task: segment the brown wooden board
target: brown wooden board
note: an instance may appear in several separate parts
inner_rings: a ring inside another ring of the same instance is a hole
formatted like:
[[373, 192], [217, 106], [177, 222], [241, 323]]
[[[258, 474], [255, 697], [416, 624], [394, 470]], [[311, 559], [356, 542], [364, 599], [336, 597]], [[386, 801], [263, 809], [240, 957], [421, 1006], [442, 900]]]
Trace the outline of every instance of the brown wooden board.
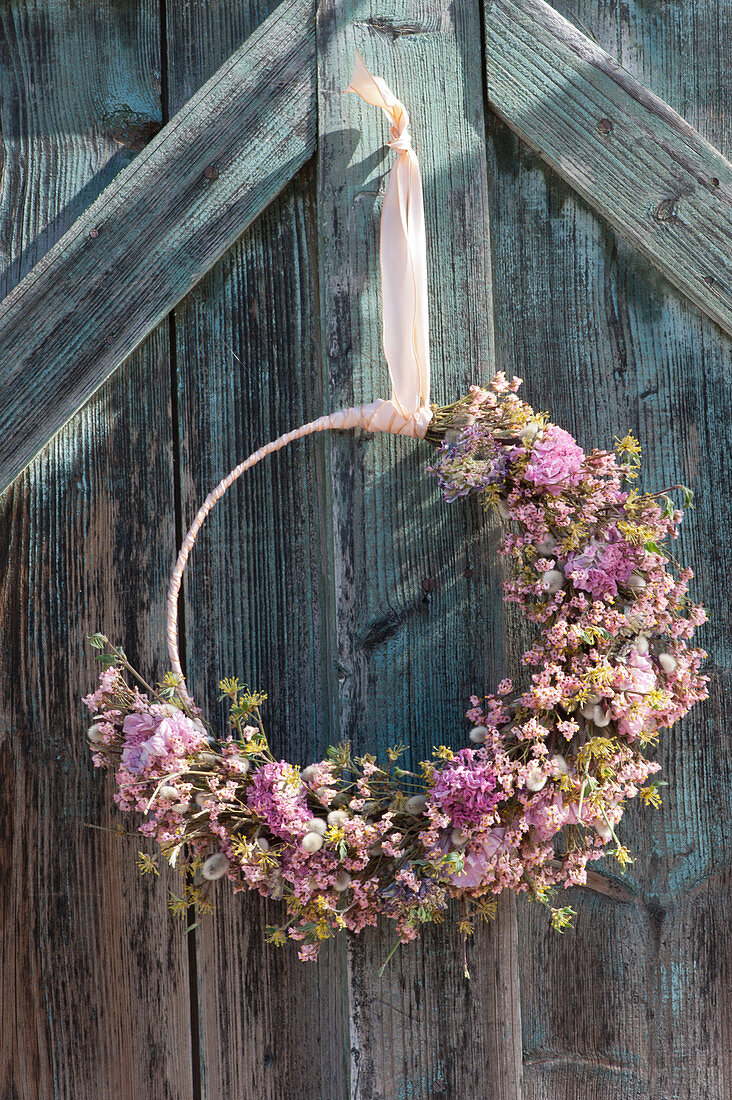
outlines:
[[[223, 722], [223, 708], [217, 704], [217, 682], [231, 673], [269, 694], [264, 713], [275, 751], [302, 765], [322, 755], [330, 740], [328, 691], [331, 677], [326, 632], [321, 522], [324, 495], [322, 443], [306, 439], [268, 461], [232, 489], [208, 521], [194, 552], [185, 589], [185, 639], [190, 683], [196, 698]], [[313, 169], [307, 169], [175, 312], [183, 519], [187, 525], [211, 485], [261, 443], [315, 416], [322, 408], [318, 350], [317, 249]], [[300, 965], [294, 949], [277, 951], [264, 943], [264, 925], [279, 919], [279, 908], [255, 896], [232, 895], [225, 882], [216, 888], [216, 914], [199, 925], [197, 944], [202, 1097], [212, 1100], [224, 1096], [257, 1098], [344, 1096], [347, 1052], [341, 948], [326, 952], [319, 965]], [[224, 19], [203, 5], [170, 8], [168, 29], [171, 111], [267, 14], [266, 2], [247, 10], [229, 7]]]
[[[385, 148], [388, 131], [381, 113], [342, 91], [350, 82], [355, 49], [407, 104], [424, 177], [431, 309], [433, 400], [451, 399], [490, 374], [493, 359], [488, 207], [483, 140], [483, 89], [480, 77], [480, 27], [475, 4], [459, 2], [448, 9], [435, 5], [327, 3], [318, 12], [319, 155], [318, 182], [323, 370], [331, 408], [390, 394], [382, 348], [377, 221], [393, 154]], [[410, 743], [412, 762], [429, 756], [434, 745], [464, 743], [468, 727], [463, 717], [471, 692], [484, 690], [502, 668], [501, 616], [494, 536], [479, 508], [445, 506], [425, 472], [430, 450], [401, 439], [340, 434], [329, 441], [330, 619], [337, 648], [333, 725], [361, 751], [384, 753], [389, 744]], [[381, 979], [377, 971], [394, 943], [388, 932], [371, 933], [350, 941], [348, 967], [351, 1025], [351, 1098], [359, 1100], [404, 1096], [515, 1096], [520, 1075], [518, 996], [512, 950], [515, 934], [513, 905], [502, 908], [499, 927], [479, 928], [470, 949], [473, 982], [464, 979], [459, 936], [448, 926], [399, 951]]]
[[[645, 455], [644, 485], [654, 488], [683, 481], [696, 490], [696, 508], [686, 519], [677, 554], [696, 569], [695, 593], [711, 607], [713, 620], [703, 633], [713, 677], [710, 700], [662, 739], [659, 755], [669, 784], [661, 811], [629, 810], [621, 831], [637, 857], [623, 881], [610, 860], [603, 871], [632, 891], [632, 901], [574, 889], [568, 898], [577, 910], [576, 929], [559, 938], [547, 929], [544, 915], [522, 900], [519, 907], [525, 1100], [558, 1100], [662, 1097], [666, 1100], [726, 1100], [730, 1095], [730, 955], [723, 933], [730, 920], [730, 744], [725, 715], [729, 707], [729, 539], [729, 459], [730, 341], [701, 315], [496, 120], [488, 132], [498, 363], [526, 378], [526, 398], [576, 434], [585, 446], [608, 444], [631, 427], [641, 439]], [[639, 2], [617, 8], [591, 1], [562, 5], [562, 12], [666, 100], [710, 142], [729, 153], [729, 82], [722, 53], [730, 7], [714, 2], [703, 11], [687, 3], [652, 9]]]
[[[0, 691], [1, 888], [0, 893], [0, 1095], [15, 1100], [180, 1100], [192, 1094], [187, 945], [170, 925], [164, 880], [141, 880], [134, 862], [143, 838], [114, 836], [121, 817], [111, 806], [111, 782], [92, 766], [84, 735], [88, 722], [80, 701], [98, 675], [84, 636], [103, 624], [151, 674], [160, 673], [164, 585], [174, 538], [168, 348], [165, 329], [154, 335], [0, 499], [0, 650], [3, 670]], [[45, 2], [4, 4], [0, 17], [0, 96], [4, 159], [2, 208], [4, 284], [7, 290], [133, 154], [137, 138], [161, 123], [156, 70], [159, 46], [158, 5], [146, 1], [133, 8], [77, 6], [72, 24], [65, 5]], [[112, 70], [125, 74], [122, 84], [109, 81]]]

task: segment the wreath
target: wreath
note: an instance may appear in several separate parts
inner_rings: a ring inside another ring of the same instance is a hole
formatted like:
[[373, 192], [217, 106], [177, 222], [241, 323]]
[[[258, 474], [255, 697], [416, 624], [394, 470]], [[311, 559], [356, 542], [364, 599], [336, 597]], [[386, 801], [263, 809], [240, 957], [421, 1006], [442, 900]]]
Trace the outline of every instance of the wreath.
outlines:
[[[359, 932], [385, 918], [394, 922], [398, 944], [415, 939], [424, 923], [444, 921], [451, 899], [460, 899], [459, 929], [466, 938], [477, 920], [492, 918], [501, 891], [523, 892], [547, 906], [553, 927], [561, 932], [572, 922], [573, 908], [555, 903], [558, 889], [586, 883], [588, 863], [610, 854], [623, 870], [633, 857], [617, 833], [628, 800], [660, 805], [659, 764], [644, 755], [661, 734], [707, 694], [702, 650], [688, 644], [707, 614], [686, 595], [692, 572], [677, 565], [669, 548], [684, 514], [667, 492], [640, 494], [636, 486], [641, 448], [632, 434], [616, 442], [615, 450], [584, 453], [570, 434], [517, 398], [520, 380], [498, 373], [487, 388], [472, 386], [467, 396], [443, 409], [426, 404], [426, 294], [419, 172], [402, 103], [358, 61], [351, 89], [382, 108], [392, 120], [391, 146], [399, 152], [382, 214], [382, 282], [385, 304], [389, 292], [402, 293], [397, 325], [385, 305], [385, 347], [394, 385], [393, 399], [323, 417], [263, 447], [228, 475], [203, 505], [181, 549], [168, 596], [168, 637], [172, 671], [153, 687], [132, 668], [123, 650], [98, 633], [89, 639], [104, 667], [96, 690], [83, 700], [94, 716], [88, 735], [94, 764], [113, 771], [118, 809], [145, 816], [139, 829], [183, 875], [180, 893], [171, 895], [170, 908], [183, 917], [212, 910], [213, 882], [226, 877], [235, 891], [251, 890], [284, 903], [284, 920], [265, 932], [270, 944], [297, 941], [301, 960], [315, 959], [322, 942], [344, 930]], [[244, 688], [235, 677], [218, 685], [228, 705], [228, 734], [219, 740], [186, 689], [177, 650], [177, 599], [183, 570], [202, 520], [234, 480], [261, 458], [303, 434], [357, 425], [426, 439], [435, 449], [429, 471], [450, 503], [474, 494], [504, 524], [505, 594], [538, 629], [538, 637], [522, 656], [526, 685], [519, 690], [506, 678], [492, 695], [470, 699], [468, 746], [457, 751], [443, 744], [414, 771], [401, 765], [406, 746], [395, 745], [381, 762], [371, 755], [354, 756], [348, 743], [329, 749], [326, 759], [302, 768], [272, 755], [261, 714], [267, 696]], [[411, 258], [411, 282], [404, 286], [404, 265], [384, 251], [386, 238]], [[422, 337], [396, 347], [405, 317]], [[158, 857], [139, 853], [141, 872], [158, 874]], [[385, 231], [392, 216], [404, 231], [397, 244]], [[690, 490], [676, 486], [689, 506]]]

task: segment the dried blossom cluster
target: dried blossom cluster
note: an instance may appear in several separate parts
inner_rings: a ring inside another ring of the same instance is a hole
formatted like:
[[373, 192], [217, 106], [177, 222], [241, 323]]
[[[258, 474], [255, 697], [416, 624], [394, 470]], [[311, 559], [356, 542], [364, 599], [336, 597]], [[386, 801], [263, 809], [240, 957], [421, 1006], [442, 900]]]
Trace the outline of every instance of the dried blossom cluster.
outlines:
[[[169, 862], [185, 873], [183, 891], [170, 903], [177, 912], [210, 907], [210, 881], [226, 875], [236, 890], [252, 889], [285, 903], [286, 919], [267, 933], [271, 943], [298, 941], [301, 959], [315, 959], [320, 943], [345, 928], [356, 933], [385, 917], [394, 921], [400, 943], [416, 938], [423, 923], [443, 919], [451, 897], [464, 900], [460, 930], [468, 936], [474, 919], [493, 916], [496, 895], [509, 888], [547, 903], [555, 928], [564, 929], [573, 910], [550, 904], [555, 888], [585, 883], [587, 863], [609, 853], [623, 866], [632, 858], [616, 834], [627, 801], [638, 796], [647, 804], [659, 805], [658, 765], [642, 752], [706, 694], [706, 679], [699, 671], [704, 652], [687, 644], [706, 613], [687, 599], [690, 569], [672, 570], [668, 541], [675, 538], [682, 515], [666, 494], [640, 495], [634, 487], [641, 449], [631, 435], [617, 444], [617, 454], [598, 450], [585, 454], [572, 437], [515, 397], [518, 383], [498, 374], [488, 389], [473, 387], [467, 398], [436, 413], [430, 435], [440, 445], [432, 468], [448, 501], [476, 493], [506, 523], [502, 552], [510, 563], [506, 594], [539, 629], [538, 638], [522, 658], [527, 685], [519, 692], [505, 679], [495, 695], [470, 699], [471, 747], [456, 752], [443, 745], [413, 773], [399, 766], [403, 746], [393, 749], [383, 767], [372, 756], [353, 758], [348, 745], [331, 749], [327, 759], [303, 769], [271, 756], [259, 711], [264, 698], [242, 689], [236, 680], [222, 680], [221, 691], [230, 704], [230, 735], [216, 742], [179, 681], [171, 675], [158, 688], [130, 686], [123, 673], [133, 672], [123, 653], [98, 634], [91, 639], [105, 665], [98, 690], [84, 700], [95, 716], [88, 734], [96, 765], [114, 769], [118, 807], [146, 815], [140, 831], [158, 842]], [[156, 860], [141, 855], [142, 870], [157, 870]]]

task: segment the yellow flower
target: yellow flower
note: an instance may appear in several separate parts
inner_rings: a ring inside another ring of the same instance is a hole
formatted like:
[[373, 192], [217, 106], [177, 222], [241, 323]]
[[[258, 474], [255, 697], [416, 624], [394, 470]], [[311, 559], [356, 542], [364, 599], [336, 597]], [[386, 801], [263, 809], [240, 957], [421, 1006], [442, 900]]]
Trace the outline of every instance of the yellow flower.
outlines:
[[662, 804], [662, 800], [659, 792], [657, 786], [651, 785], [640, 789], [639, 795], [644, 804], [659, 808]]
[[142, 851], [138, 851], [138, 858], [136, 862], [141, 874], [146, 874], [150, 873], [159, 876], [159, 870], [157, 864], [157, 856], [151, 857]]

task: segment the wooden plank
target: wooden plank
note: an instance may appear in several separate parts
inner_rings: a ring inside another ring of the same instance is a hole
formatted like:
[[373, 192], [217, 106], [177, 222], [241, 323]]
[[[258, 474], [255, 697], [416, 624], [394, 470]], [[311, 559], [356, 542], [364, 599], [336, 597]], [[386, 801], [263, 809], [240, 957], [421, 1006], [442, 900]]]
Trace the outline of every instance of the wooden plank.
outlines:
[[[141, 880], [134, 861], [143, 840], [113, 835], [121, 819], [111, 805], [111, 783], [93, 769], [85, 743], [81, 695], [91, 688], [97, 673], [83, 636], [104, 624], [153, 675], [161, 673], [165, 581], [174, 540], [168, 345], [165, 330], [156, 333], [0, 499], [0, 789], [2, 793], [0, 924], [0, 1077], [2, 1095], [23, 1100], [119, 1100], [176, 1100], [192, 1096], [187, 948], [180, 928], [167, 911], [165, 880]], [[82, 5], [70, 21], [66, 4], [17, 0], [0, 13], [0, 97], [3, 139], [3, 201], [0, 207], [6, 287], [19, 277], [33, 250], [46, 248], [128, 158], [111, 131], [127, 106], [140, 130], [160, 125], [157, 72], [160, 44], [158, 3], [148, 2], [98, 11]]]
[[314, 151], [314, 42], [309, 0], [283, 0], [278, 8], [83, 215], [0, 307], [0, 487], [5, 487], [49, 439], [129, 355], [228, 248]]
[[[187, 663], [191, 688], [217, 718], [223, 717], [215, 685], [229, 672], [269, 693], [265, 716], [277, 754], [304, 764], [322, 755], [330, 741], [328, 687], [331, 669], [322, 592], [324, 583], [320, 528], [323, 496], [323, 441], [304, 440], [261, 466], [235, 486], [207, 522], [196, 549], [185, 593]], [[318, 339], [317, 231], [314, 169], [308, 166], [174, 313], [178, 370], [183, 516], [187, 523], [212, 484], [263, 441], [317, 415], [322, 409]], [[234, 895], [221, 883], [214, 917], [201, 923], [197, 935], [202, 1097], [286, 1100], [344, 1095], [348, 1042], [341, 947], [325, 952], [318, 964], [299, 964], [294, 948], [277, 951], [264, 945], [264, 925], [279, 919], [278, 907], [256, 896]], [[266, 0], [255, 5], [227, 5], [225, 17], [203, 5], [172, 5], [168, 29], [171, 109], [253, 30], [254, 23], [268, 14]]]
[[[434, 400], [450, 400], [490, 374], [492, 363], [491, 291], [479, 18], [475, 4], [460, 0], [448, 9], [434, 5], [324, 0], [318, 11], [319, 138], [318, 148], [322, 350], [326, 407], [333, 408], [389, 395], [381, 342], [378, 245], [378, 210], [393, 156], [385, 147], [388, 132], [380, 113], [342, 92], [351, 79], [355, 49], [407, 104], [425, 180]], [[439, 743], [465, 744], [467, 725], [462, 719], [470, 692], [486, 688], [502, 672], [501, 609], [494, 559], [495, 540], [479, 508], [446, 507], [424, 470], [431, 452], [406, 440], [360, 435], [333, 436], [328, 445], [329, 467], [329, 617], [335, 642], [331, 724], [360, 751], [379, 752], [401, 740], [412, 744], [412, 761], [422, 759]], [[355, 1100], [383, 1097], [517, 1097], [520, 1093], [520, 1025], [515, 959], [505, 947], [515, 939], [514, 909], [508, 904], [497, 927], [479, 930], [471, 947], [473, 983], [463, 978], [460, 941], [453, 928], [444, 928], [399, 952], [381, 979], [376, 972], [393, 944], [389, 932], [367, 934], [349, 942], [348, 973], [351, 1019], [350, 1096]]]
[[649, 91], [615, 59], [542, 0], [488, 0], [485, 11], [486, 78], [489, 101], [496, 113], [623, 236], [724, 331], [732, 334], [732, 164], [661, 99]]
[[[730, 745], [725, 716], [729, 709], [729, 644], [714, 624], [728, 620], [729, 546], [718, 534], [729, 525], [729, 504], [720, 488], [730, 477], [729, 447], [717, 425], [728, 422], [730, 342], [511, 133], [494, 118], [488, 130], [498, 363], [526, 378], [527, 398], [577, 435], [584, 446], [602, 445], [631, 427], [644, 443], [648, 488], [685, 480], [698, 493], [676, 554], [697, 570], [696, 593], [711, 605], [713, 618], [701, 641], [711, 652], [712, 698], [663, 740], [659, 755], [670, 784], [661, 812], [630, 811], [622, 829], [637, 858], [625, 882], [636, 894], [633, 902], [572, 890], [566, 900], [579, 911], [575, 930], [560, 938], [547, 931], [544, 915], [521, 899], [518, 905], [526, 1100], [613, 1100], [617, 1097], [727, 1098], [730, 1040], [728, 952], [719, 947], [720, 926], [729, 921], [730, 841], [718, 824], [730, 816]], [[732, 147], [729, 78], [720, 81], [725, 37], [716, 30], [731, 18], [727, 0], [710, 4], [703, 14], [692, 4], [669, 5], [652, 13], [642, 4], [610, 8], [600, 0], [566, 3], [567, 14], [641, 79], [650, 83], [725, 153]]]

